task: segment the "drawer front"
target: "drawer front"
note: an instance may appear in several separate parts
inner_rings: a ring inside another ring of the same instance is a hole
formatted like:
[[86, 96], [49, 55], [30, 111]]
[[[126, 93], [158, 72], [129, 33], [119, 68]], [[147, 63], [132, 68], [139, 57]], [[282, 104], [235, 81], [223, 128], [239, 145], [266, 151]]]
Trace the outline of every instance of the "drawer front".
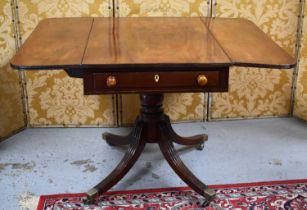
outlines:
[[221, 71], [217, 70], [209, 71], [197, 71], [167, 72], [124, 72], [120, 73], [116, 72], [112, 73], [90, 72], [86, 72], [84, 78], [84, 88], [85, 94], [94, 94], [117, 93], [140, 93], [173, 92], [219, 92], [228, 90], [228, 69]]

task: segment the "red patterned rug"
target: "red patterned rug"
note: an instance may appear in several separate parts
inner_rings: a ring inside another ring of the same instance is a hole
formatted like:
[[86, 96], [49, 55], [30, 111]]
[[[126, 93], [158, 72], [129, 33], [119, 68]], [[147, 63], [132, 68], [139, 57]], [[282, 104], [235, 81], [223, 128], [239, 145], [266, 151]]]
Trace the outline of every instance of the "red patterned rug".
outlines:
[[206, 208], [201, 205], [206, 202], [203, 198], [189, 188], [176, 188], [143, 190], [125, 191], [109, 192], [97, 198], [96, 205], [87, 205], [83, 203], [85, 194], [69, 194], [41, 196], [37, 210], [133, 210], [193, 210], [307, 210], [307, 180], [295, 180], [291, 181], [265, 182], [243, 184], [221, 185], [209, 186], [216, 190], [217, 196]]

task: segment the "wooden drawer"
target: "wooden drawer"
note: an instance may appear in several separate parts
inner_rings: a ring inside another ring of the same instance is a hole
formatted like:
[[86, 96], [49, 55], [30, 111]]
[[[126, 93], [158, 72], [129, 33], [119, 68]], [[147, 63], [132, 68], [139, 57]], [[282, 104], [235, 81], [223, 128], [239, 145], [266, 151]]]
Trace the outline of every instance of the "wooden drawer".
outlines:
[[[223, 70], [201, 71], [190, 71], [168, 72], [113, 72], [107, 73], [87, 71], [84, 76], [84, 94], [129, 93], [142, 93], [175, 92], [220, 92], [228, 90], [228, 68]], [[207, 80], [206, 85], [200, 85], [200, 80], [204, 78], [204, 75]]]

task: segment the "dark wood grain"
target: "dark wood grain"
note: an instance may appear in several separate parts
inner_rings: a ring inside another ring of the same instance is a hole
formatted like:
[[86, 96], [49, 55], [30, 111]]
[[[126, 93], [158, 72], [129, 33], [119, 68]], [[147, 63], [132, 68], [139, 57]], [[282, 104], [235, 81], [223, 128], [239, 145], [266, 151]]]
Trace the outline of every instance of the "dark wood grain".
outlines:
[[[191, 71], [169, 72], [118, 72], [100, 73], [98, 68], [95, 72], [89, 71], [86, 72], [84, 78], [84, 94], [100, 94], [127, 93], [170, 92], [219, 92], [228, 90], [228, 80], [229, 72], [228, 68], [215, 68], [207, 71]], [[205, 75], [209, 82], [204, 86], [199, 86], [197, 79], [199, 75]], [[107, 87], [107, 79], [110, 75], [115, 78], [117, 82], [116, 86], [112, 87]], [[155, 82], [155, 76], [159, 76], [159, 81]]]
[[11, 61], [13, 67], [21, 69], [49, 69], [76, 68], [80, 68], [85, 49], [87, 45], [88, 37], [92, 26], [93, 18], [55, 18], [51, 19], [46, 19], [40, 22], [33, 32], [19, 50]]
[[203, 18], [203, 22], [208, 28], [227, 54], [233, 65], [239, 66], [256, 67], [285, 69], [294, 67], [296, 64], [296, 60], [267, 36], [264, 32], [259, 29], [255, 24], [248, 20], [239, 18], [235, 19], [231, 18]]

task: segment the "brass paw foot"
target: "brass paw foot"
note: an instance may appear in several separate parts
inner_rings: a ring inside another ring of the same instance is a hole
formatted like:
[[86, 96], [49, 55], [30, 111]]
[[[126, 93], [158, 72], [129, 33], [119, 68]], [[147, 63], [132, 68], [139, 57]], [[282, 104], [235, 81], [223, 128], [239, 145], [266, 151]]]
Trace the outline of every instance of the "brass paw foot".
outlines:
[[204, 148], [204, 143], [200, 143], [202, 144], [197, 145], [195, 148], [200, 151], [202, 151]]
[[206, 188], [203, 193], [203, 196], [209, 201], [211, 201], [215, 198], [216, 194], [215, 190], [208, 188]]

